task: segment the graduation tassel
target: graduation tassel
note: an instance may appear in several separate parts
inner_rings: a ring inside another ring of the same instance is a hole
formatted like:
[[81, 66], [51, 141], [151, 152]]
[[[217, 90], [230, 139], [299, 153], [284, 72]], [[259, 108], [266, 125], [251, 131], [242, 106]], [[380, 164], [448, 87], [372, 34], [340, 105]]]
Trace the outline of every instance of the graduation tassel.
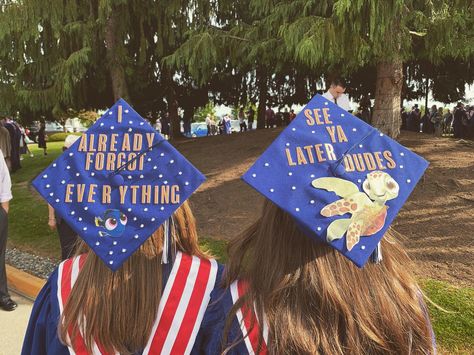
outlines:
[[161, 263], [164, 264], [168, 264], [169, 260], [169, 254], [171, 238], [170, 226], [169, 219], [167, 219], [163, 224], [163, 234], [164, 232], [163, 242], [162, 259]]
[[172, 239], [172, 234], [175, 230], [175, 225], [174, 220], [171, 216], [169, 219], [170, 223], [170, 227], [171, 233], [170, 231], [169, 246], [169, 257], [172, 263], [174, 263], [177, 251], [176, 248], [176, 244]]
[[381, 244], [380, 241], [377, 245], [377, 246], [371, 255], [370, 260], [371, 258], [371, 262], [378, 264], [382, 261], [382, 253]]

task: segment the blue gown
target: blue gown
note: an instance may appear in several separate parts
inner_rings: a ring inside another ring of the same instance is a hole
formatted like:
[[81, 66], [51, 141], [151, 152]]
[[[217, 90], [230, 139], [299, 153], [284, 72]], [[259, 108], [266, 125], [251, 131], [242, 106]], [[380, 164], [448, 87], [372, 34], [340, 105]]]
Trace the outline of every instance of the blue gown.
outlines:
[[[204, 321], [211, 326], [205, 328], [202, 346], [203, 352], [210, 355], [221, 354], [222, 350], [222, 341], [224, 333], [224, 329], [227, 315], [233, 306], [233, 301], [229, 289], [215, 288], [211, 294], [211, 300], [205, 314]], [[241, 339], [243, 335], [238, 322], [237, 317], [234, 317], [228, 338], [228, 344], [231, 344]], [[237, 345], [228, 352], [229, 355], [234, 355], [249, 354], [244, 341], [240, 341]]]
[[225, 130], [226, 134], [230, 134], [232, 133], [231, 126], [231, 121], [229, 120], [225, 120], [224, 122], [225, 126]]
[[[61, 343], [58, 337], [58, 322], [60, 314], [57, 296], [58, 274], [58, 269], [56, 268], [37, 297], [32, 310], [24, 341], [22, 351], [22, 355], [70, 355], [68, 347]], [[201, 323], [191, 354], [202, 354], [206, 352], [203, 349], [209, 341], [208, 337], [212, 335], [208, 328], [212, 327], [208, 322], [213, 319], [207, 316], [207, 311]], [[223, 266], [219, 264], [216, 278], [215, 287], [219, 286], [222, 275]], [[170, 266], [163, 265], [168, 266], [168, 270], [164, 270], [165, 277], [170, 271]], [[214, 330], [214, 323], [212, 326]]]

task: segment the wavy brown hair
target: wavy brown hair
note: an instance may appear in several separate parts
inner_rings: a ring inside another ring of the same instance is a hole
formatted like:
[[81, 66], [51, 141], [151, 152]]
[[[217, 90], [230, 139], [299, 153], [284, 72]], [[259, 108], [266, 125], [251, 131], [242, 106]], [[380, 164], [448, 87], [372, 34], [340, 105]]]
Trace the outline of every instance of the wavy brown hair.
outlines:
[[[146, 242], [115, 272], [111, 271], [96, 254], [89, 249], [83, 241], [78, 248], [77, 255], [86, 253], [87, 257], [69, 297], [67, 301], [58, 327], [59, 337], [64, 343], [71, 345], [68, 341], [68, 332], [74, 340], [79, 330], [79, 324], [87, 324], [81, 329], [87, 351], [91, 354], [94, 340], [110, 353], [132, 354], [145, 348], [150, 335], [157, 313], [162, 291], [162, 269], [161, 260], [163, 241], [163, 229], [161, 225]], [[195, 220], [188, 203], [186, 202], [173, 213], [172, 241], [178, 250], [190, 255], [194, 255], [203, 258], [209, 257], [199, 249]]]
[[291, 216], [267, 200], [264, 204], [262, 217], [239, 237], [231, 241], [229, 248], [229, 260], [226, 271], [226, 287], [239, 278], [249, 282], [248, 292], [236, 303], [227, 316], [222, 343], [223, 354], [227, 352], [243, 339], [228, 339], [232, 321], [238, 308], [245, 304], [251, 310], [254, 304], [258, 319], [267, 319], [269, 328], [269, 351], [273, 354], [414, 354], [433, 352], [431, 328], [419, 288], [410, 270], [410, 260], [394, 237], [394, 232], [387, 232], [382, 242], [383, 260], [380, 264], [369, 263], [360, 269], [333, 248], [324, 243], [312, 241], [298, 229]]

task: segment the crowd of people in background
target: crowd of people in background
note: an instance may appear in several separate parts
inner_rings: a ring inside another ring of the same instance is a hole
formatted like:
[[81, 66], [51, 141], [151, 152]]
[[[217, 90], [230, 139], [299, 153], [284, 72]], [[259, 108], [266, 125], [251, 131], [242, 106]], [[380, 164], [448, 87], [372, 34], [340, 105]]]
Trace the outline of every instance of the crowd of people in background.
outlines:
[[[462, 103], [458, 103], [452, 110], [434, 105], [428, 110], [420, 109], [417, 103], [408, 111], [402, 106], [401, 111], [401, 129], [432, 134], [439, 137], [444, 136], [453, 136], [460, 139], [474, 139], [474, 106], [466, 106]], [[226, 135], [238, 132], [244, 132], [256, 129], [256, 120], [257, 112], [251, 104], [247, 109], [243, 106], [239, 107], [235, 116], [228, 113], [216, 118], [213, 114], [207, 114], [205, 120], [207, 136], [220, 135]], [[272, 106], [268, 105], [264, 113], [264, 128], [283, 127], [289, 125], [296, 116], [295, 110], [281, 105], [276, 112]], [[368, 124], [372, 124], [372, 107], [369, 99], [364, 98], [360, 101], [356, 111], [349, 111]], [[168, 113], [156, 120], [155, 129], [168, 138], [171, 130], [171, 123]], [[186, 137], [192, 137], [191, 120], [183, 121], [182, 132]]]
[[[428, 110], [421, 110], [416, 103], [409, 111], [401, 107], [401, 129], [410, 131], [427, 133], [436, 136], [452, 136], [458, 139], [474, 139], [474, 105], [468, 106], [460, 102], [452, 109], [445, 108], [434, 105]], [[33, 142], [28, 136], [29, 132], [16, 121], [10, 118], [0, 118], [0, 146], [11, 174], [21, 168], [22, 154], [33, 156], [27, 145]], [[226, 135], [237, 132], [244, 132], [256, 129], [256, 119], [257, 113], [252, 102], [247, 109], [243, 106], [239, 107], [236, 115], [226, 114], [216, 118], [213, 114], [208, 114], [205, 119], [205, 123], [207, 130], [207, 136], [218, 135]], [[288, 126], [296, 117], [295, 110], [281, 105], [276, 112], [269, 104], [264, 113], [264, 128], [271, 128]], [[168, 139], [171, 133], [171, 122], [170, 115], [166, 113], [155, 120], [149, 112], [148, 118], [150, 122], [154, 122], [155, 129]], [[368, 124], [372, 124], [372, 107], [369, 99], [364, 98], [360, 101], [357, 111], [353, 114]], [[39, 129], [36, 139], [39, 148], [43, 150], [43, 154], [47, 156], [47, 136], [44, 122], [39, 125]], [[346, 105], [352, 113], [348, 102], [344, 93], [332, 93], [330, 88], [324, 95], [338, 98], [333, 100], [341, 107]], [[182, 120], [181, 132], [188, 137], [193, 137], [191, 119]], [[344, 88], [341, 83], [335, 83], [331, 88]]]
[[[459, 139], [474, 139], [474, 106], [465, 106], [460, 101], [452, 110], [434, 105], [429, 109], [424, 109], [423, 115], [417, 103], [412, 107], [411, 111], [406, 111], [404, 107], [401, 108], [401, 129], [432, 134], [439, 137], [444, 136], [452, 136]], [[234, 116], [226, 114], [216, 119], [212, 114], [207, 114], [205, 121], [207, 131], [205, 135], [210, 136], [219, 134], [225, 135], [237, 132], [244, 132], [255, 129], [256, 113], [255, 104], [251, 102], [246, 111], [245, 106], [240, 106]], [[367, 123], [372, 124], [373, 108], [369, 97], [364, 97], [360, 100], [357, 111], [353, 112], [348, 96], [345, 93], [347, 84], [341, 79], [337, 78], [331, 81], [326, 92], [322, 96]], [[296, 116], [295, 110], [283, 105], [278, 107], [277, 113], [271, 105], [267, 105], [264, 115], [264, 128], [272, 128], [286, 126], [290, 124]], [[162, 133], [165, 137], [169, 137], [170, 126], [171, 122], [167, 113], [163, 118], [157, 120], [155, 128]], [[191, 127], [191, 121], [188, 116], [188, 120], [183, 120], [183, 134], [188, 137], [194, 137]]]
[[411, 111], [407, 111], [402, 107], [402, 129], [417, 132], [432, 134], [438, 137], [444, 135], [460, 139], [474, 139], [474, 106], [466, 106], [460, 101], [452, 110], [434, 105], [422, 115], [422, 113], [417, 104], [412, 107]]
[[[210, 113], [206, 115], [204, 122], [207, 130], [205, 136], [222, 135], [226, 135], [238, 132], [245, 132], [256, 129], [256, 118], [257, 114], [253, 103], [247, 107], [243, 106], [239, 107], [236, 114], [227, 113], [216, 117], [215, 115]], [[272, 128], [286, 126], [296, 117], [296, 110], [281, 106], [276, 113], [271, 106], [268, 106], [265, 112], [265, 128]], [[162, 134], [165, 138], [169, 138], [171, 133], [171, 121], [168, 113], [161, 115], [157, 118], [153, 118], [150, 112], [147, 118], [156, 130]], [[181, 133], [187, 137], [193, 137], [192, 125], [191, 120], [181, 118]]]
[[288, 110], [288, 108], [279, 108], [276, 113], [269, 105], [265, 113], [265, 128], [271, 128], [285, 126], [289, 125], [293, 121], [296, 116], [294, 109]]
[[23, 160], [22, 154], [29, 154], [32, 158], [33, 156], [27, 144], [32, 142], [28, 136], [28, 130], [26, 129], [13, 119], [5, 117], [1, 117], [0, 120], [0, 149], [2, 152], [8, 168], [12, 174], [21, 168], [21, 160]]

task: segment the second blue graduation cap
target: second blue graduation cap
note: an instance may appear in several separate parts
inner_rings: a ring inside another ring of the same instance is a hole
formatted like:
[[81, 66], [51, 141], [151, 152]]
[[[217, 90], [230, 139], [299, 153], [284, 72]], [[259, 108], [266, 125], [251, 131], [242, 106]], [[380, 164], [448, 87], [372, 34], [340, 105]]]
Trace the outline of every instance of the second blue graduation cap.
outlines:
[[284, 131], [280, 134], [243, 177], [244, 181], [291, 215], [301, 229], [308, 237], [328, 243], [360, 267], [364, 265], [377, 247], [379, 242], [428, 166], [427, 161], [371, 126], [317, 94]]
[[122, 99], [115, 104], [69, 148], [33, 181], [33, 185], [54, 209], [112, 270], [116, 270], [138, 248], [147, 240], [200, 185], [206, 178]]

